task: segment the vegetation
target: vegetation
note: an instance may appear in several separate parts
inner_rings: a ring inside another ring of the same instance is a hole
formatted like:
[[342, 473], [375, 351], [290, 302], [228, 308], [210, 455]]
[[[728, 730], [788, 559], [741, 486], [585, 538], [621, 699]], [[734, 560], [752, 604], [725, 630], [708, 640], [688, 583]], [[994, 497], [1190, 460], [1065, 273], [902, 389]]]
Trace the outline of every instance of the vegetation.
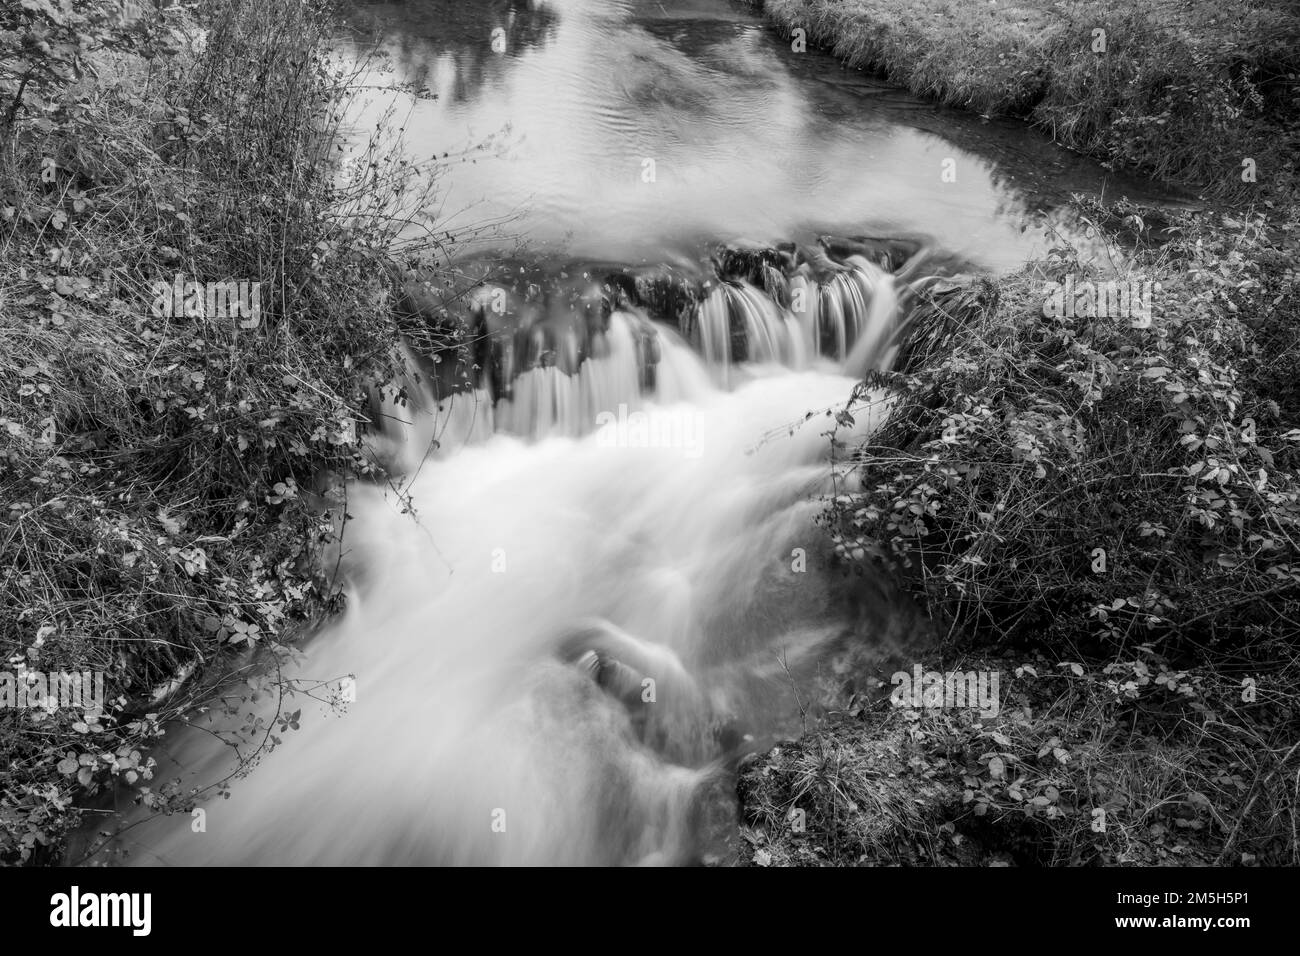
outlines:
[[[825, 514], [847, 574], [889, 572], [925, 606], [944, 638], [936, 665], [1004, 674], [997, 717], [893, 708], [851, 678], [842, 714], [749, 765], [740, 783], [753, 862], [1298, 863], [1296, 670], [1300, 636], [1300, 393], [1297, 368], [1297, 21], [1291, 4], [1256, 0], [1227, 20], [1211, 2], [962, 4], [953, 0], [767, 0], [774, 21], [949, 104], [1031, 118], [1067, 145], [1198, 188], [1240, 208], [1177, 221], [1151, 246], [1145, 209], [1086, 209], [1099, 231], [1122, 231], [1110, 271], [1079, 262], [1067, 243], [1017, 275], [924, 294], [913, 339], [890, 386], [899, 397], [885, 427], [849, 458], [850, 481]], [[20, 0], [0, 11], [0, 671], [15, 675], [88, 670], [105, 674], [105, 712], [0, 706], [0, 863], [50, 862], [97, 795], [111, 789], [163, 811], [187, 807], [196, 796], [156, 777], [148, 752], [169, 721], [187, 717], [236, 677], [292, 657], [292, 636], [338, 600], [329, 562], [346, 529], [343, 475], [379, 475], [364, 442], [375, 384], [397, 380], [401, 338], [449, 346], [393, 307], [408, 264], [440, 262], [452, 237], [408, 216], [432, 181], [375, 141], [348, 173], [336, 168], [352, 75], [329, 57], [327, 9], [297, 0], [222, 0], [183, 9], [109, 0]], [[1149, 328], [1124, 315], [1043, 315], [1050, 282], [1159, 282]], [[297, 722], [291, 696], [335, 691], [272, 679], [216, 701], [238, 715], [252, 692], [278, 695], [279, 715], [230, 739], [246, 766]], [[184, 294], [186, 282], [258, 282], [257, 309], [235, 314]], [[158, 305], [179, 276], [179, 309]]]
[[819, 729], [765, 754], [742, 772], [739, 786], [749, 852], [741, 856], [745, 865], [1295, 865], [1294, 693], [1277, 682], [1265, 681], [1255, 702], [1244, 703], [1240, 683], [1207, 670], [1175, 668], [1148, 644], [1101, 666], [1028, 654], [947, 660], [951, 667], [1001, 670], [1002, 711], [993, 719], [971, 719], [961, 711], [899, 709], [857, 702]]
[[[845, 550], [864, 548], [926, 596], [946, 633], [1003, 645], [1047, 632], [1061, 645], [1095, 652], [1154, 640], [1187, 654], [1232, 655], [1242, 667], [1287, 657], [1286, 633], [1300, 615], [1300, 398], [1292, 378], [1300, 335], [1292, 299], [1295, 276], [1263, 265], [1282, 253], [1270, 245], [1261, 215], [1216, 229], [1189, 217], [1167, 245], [1141, 252], [1128, 275], [1112, 280], [1077, 262], [1066, 247], [1013, 277], [939, 294], [922, 306], [906, 369], [891, 382], [901, 395], [884, 428], [857, 452], [864, 492], [839, 499], [836, 526]], [[1069, 276], [1077, 290], [1084, 282], [1153, 283], [1150, 328], [1143, 315], [1044, 316], [1044, 303]]]
[[[1134, 5], [1110, 0], [1023, 0], [972, 4], [957, 0], [763, 0], [764, 11], [786, 34], [802, 29], [806, 43], [825, 46], [854, 67], [878, 72], [921, 95], [984, 114], [1023, 117], [1043, 127], [1059, 142], [1111, 162], [1230, 199], [1256, 198], [1255, 181], [1287, 193], [1297, 189], [1300, 148], [1300, 13], [1289, 0], [1251, 0], [1226, 12], [1223, 4], [1206, 0], [1153, 0]], [[1254, 182], [1242, 181], [1249, 159]]]
[[[377, 472], [364, 444], [372, 384], [392, 379], [398, 334], [419, 335], [390, 305], [401, 263], [437, 250], [444, 241], [404, 215], [430, 180], [372, 142], [362, 161], [338, 172], [351, 74], [328, 56], [328, 12], [317, 2], [245, 0], [163, 8], [103, 0], [23, 0], [0, 11], [0, 512], [0, 668], [23, 681], [36, 672], [93, 671], [105, 674], [105, 709], [99, 717], [64, 708], [0, 708], [0, 862], [50, 861], [97, 792], [110, 787], [163, 810], [192, 798], [153, 776], [148, 748], [169, 721], [208, 701], [214, 684], [258, 662], [281, 660], [297, 627], [329, 608], [336, 595], [323, 551], [338, 542], [341, 484], [329, 476]], [[161, 288], [228, 281], [260, 283], [253, 311], [231, 312], [199, 294], [167, 305]], [[249, 725], [238, 745], [247, 761], [293, 724], [288, 694], [329, 690], [280, 685], [280, 720]]]
[[[1213, 22], [1209, 4], [1119, 4], [908, 5], [906, 15], [870, 0], [770, 0], [766, 9], [784, 25], [802, 24], [851, 62], [882, 67], [914, 88], [975, 109], [1029, 114], [1070, 144], [1194, 184], [1239, 206], [1166, 222], [1154, 244], [1154, 210], [1081, 203], [1085, 222], [1110, 242], [1110, 261], [1082, 263], [1068, 241], [1011, 277], [974, 279], [922, 294], [913, 335], [895, 375], [863, 383], [855, 402], [883, 384], [897, 396], [883, 428], [850, 454], [844, 488], [824, 515], [847, 572], [891, 575], [926, 608], [940, 641], [926, 669], [998, 671], [1004, 693], [1000, 715], [982, 720], [963, 711], [896, 708], [850, 683], [850, 701], [828, 724], [759, 761], [742, 779], [744, 810], [757, 862], [1294, 863], [1300, 861], [1296, 809], [1300, 752], [1300, 400], [1293, 370], [1300, 365], [1298, 210], [1293, 166], [1295, 65], [1295, 12], [1260, 2], [1229, 24]], [[1152, 288], [1151, 310], [1063, 309], [1053, 293], [1068, 281], [1072, 288]], [[1243, 182], [1239, 159], [1274, 149], [1270, 181]], [[1084, 55], [1093, 24], [1106, 28], [1109, 50], [1100, 60]], [[809, 817], [805, 834], [793, 833], [786, 815], [798, 808]]]

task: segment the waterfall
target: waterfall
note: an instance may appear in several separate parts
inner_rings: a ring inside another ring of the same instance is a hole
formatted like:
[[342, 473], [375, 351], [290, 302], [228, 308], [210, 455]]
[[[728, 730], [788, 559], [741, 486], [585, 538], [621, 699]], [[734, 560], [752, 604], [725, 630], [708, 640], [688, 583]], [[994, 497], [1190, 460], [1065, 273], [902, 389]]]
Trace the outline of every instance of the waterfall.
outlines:
[[857, 267], [853, 273], [851, 296], [854, 304], [852, 315], [855, 341], [844, 360], [845, 371], [859, 379], [871, 370], [887, 371], [892, 353], [884, 353], [884, 347], [891, 333], [895, 331], [899, 320], [899, 296], [893, 279], [880, 268], [863, 257], [853, 256], [850, 261]]
[[[878, 355], [896, 320], [897, 300], [888, 275], [864, 260], [821, 280], [806, 269], [759, 285], [737, 277], [707, 288], [682, 335], [638, 304], [622, 300], [580, 334], [508, 328], [499, 358], [514, 374], [507, 386], [487, 375], [458, 392], [437, 397], [435, 377], [412, 375], [382, 396], [384, 429], [370, 440], [403, 477], [400, 498], [384, 485], [350, 482], [341, 562], [348, 598], [345, 612], [309, 641], [287, 676], [310, 686], [355, 675], [355, 699], [342, 711], [298, 698], [299, 724], [221, 799], [205, 803], [206, 828], [196, 833], [188, 816], [142, 820], [111, 842], [109, 851], [143, 864], [571, 864], [682, 863], [697, 859], [735, 809], [728, 773], [739, 751], [796, 728], [801, 705], [794, 682], [814, 679], [826, 649], [853, 627], [836, 589], [837, 572], [814, 557], [829, 550], [814, 520], [830, 485], [828, 422]], [[211, 713], [168, 735], [171, 763], [160, 772], [191, 786], [210, 784], [233, 770], [231, 752], [212, 737], [223, 719]], [[840, 439], [864, 436], [879, 421], [880, 405], [868, 405]], [[252, 705], [269, 722], [274, 702]]]
[[849, 373], [862, 374], [873, 365], [898, 320], [898, 296], [892, 275], [861, 255], [848, 256], [847, 264], [820, 282], [809, 268], [803, 266], [787, 279], [775, 270], [765, 270], [763, 290], [741, 277], [713, 285], [699, 309], [697, 342], [706, 362], [721, 369], [720, 380], [727, 382], [727, 368], [735, 361], [775, 363], [794, 369], [806, 368], [821, 355], [838, 360]]
[[[606, 266], [603, 280], [596, 269], [561, 268], [558, 276], [526, 271], [524, 295], [505, 287], [485, 287], [470, 298], [467, 322], [487, 342], [484, 363], [496, 374], [481, 374], [474, 389], [440, 399], [460, 408], [444, 427], [453, 436], [464, 435], [472, 423], [480, 436], [497, 432], [535, 440], [558, 435], [576, 437], [591, 432], [602, 414], [653, 402], [696, 401], [709, 387], [734, 385], [737, 366], [777, 366], [792, 370], [837, 367], [857, 377], [886, 364], [888, 343], [900, 324], [899, 297], [893, 276], [861, 254], [851, 254], [838, 261], [819, 251], [812, 260], [822, 271], [820, 278], [808, 260], [792, 268], [788, 276], [769, 262], [741, 259], [740, 272], [706, 282], [698, 292], [679, 286], [686, 281], [657, 271], [629, 276]], [[429, 448], [429, 436], [406, 433], [397, 445]], [[386, 408], [384, 418], [401, 421], [403, 409]], [[400, 448], [388, 447], [385, 453], [402, 457]], [[406, 395], [417, 390], [407, 381]]]

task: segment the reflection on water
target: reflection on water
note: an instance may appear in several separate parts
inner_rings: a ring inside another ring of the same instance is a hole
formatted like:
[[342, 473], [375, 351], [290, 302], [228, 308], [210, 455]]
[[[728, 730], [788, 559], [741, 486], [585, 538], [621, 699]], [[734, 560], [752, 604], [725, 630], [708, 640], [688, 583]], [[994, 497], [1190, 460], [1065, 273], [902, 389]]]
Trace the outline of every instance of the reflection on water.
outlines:
[[[512, 61], [523, 51], [540, 47], [554, 37], [557, 18], [550, 6], [525, 0], [489, 0], [479, 3], [467, 3], [462, 0], [429, 0], [419, 3], [357, 4], [358, 43], [368, 35], [382, 38], [383, 46], [401, 81], [422, 96], [437, 96], [453, 103], [464, 104], [486, 87], [497, 85]], [[492, 48], [496, 39], [498, 51]]]
[[[709, 239], [804, 240], [819, 232], [924, 236], [986, 268], [1009, 268], [1043, 245], [1043, 224], [1073, 229], [1068, 217], [1055, 211], [1071, 191], [1148, 198], [1139, 183], [1117, 179], [1094, 164], [1066, 153], [1019, 124], [986, 120], [922, 103], [816, 52], [796, 54], [747, 7], [724, 0], [414, 0], [358, 5], [350, 47], [359, 53], [377, 41], [392, 72], [376, 71], [375, 86], [391, 86], [395, 79], [422, 93], [377, 91], [363, 107], [370, 118], [390, 104], [405, 121], [407, 148], [416, 158], [459, 152], [492, 136], [495, 149], [455, 164], [443, 181], [448, 208], [471, 207], [484, 219], [519, 213], [518, 229], [541, 248], [562, 246], [577, 255], [662, 259]], [[951, 160], [956, 181], [943, 181], [945, 160]]]

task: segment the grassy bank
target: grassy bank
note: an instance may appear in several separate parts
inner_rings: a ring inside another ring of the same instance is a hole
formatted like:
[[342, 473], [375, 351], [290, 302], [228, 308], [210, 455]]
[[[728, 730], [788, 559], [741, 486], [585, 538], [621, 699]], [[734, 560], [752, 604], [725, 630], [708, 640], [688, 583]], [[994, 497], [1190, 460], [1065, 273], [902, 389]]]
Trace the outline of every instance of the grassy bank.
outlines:
[[[410, 170], [371, 154], [343, 181], [333, 171], [350, 77], [327, 58], [330, 21], [325, 6], [293, 0], [236, 0], [181, 8], [91, 1], [22, 5], [0, 14], [0, 479], [0, 649], [21, 697], [0, 711], [0, 863], [56, 859], [64, 836], [105, 787], [160, 808], [181, 806], [190, 796], [154, 776], [147, 752], [167, 721], [183, 716], [260, 652], [263, 660], [285, 654], [297, 628], [330, 607], [330, 568], [314, 560], [337, 536], [329, 511], [340, 491], [321, 476], [374, 472], [362, 445], [370, 382], [388, 378], [399, 324], [389, 305], [394, 258], [421, 252], [398, 238], [398, 195], [421, 186]], [[102, 673], [106, 706], [98, 716], [42, 700], [49, 673]], [[251, 726], [236, 746], [250, 759], [288, 726], [294, 687], [281, 685], [283, 723]], [[242, 312], [186, 283], [249, 283]]]
[[[877, 72], [919, 94], [979, 113], [1022, 117], [1044, 128], [1059, 142], [1107, 161], [1230, 199], [1251, 199], [1278, 192], [1293, 195], [1300, 180], [1300, 11], [1287, 0], [1258, 0], [1226, 8], [1208, 0], [1153, 0], [1138, 5], [1110, 0], [1023, 0], [994, 3], [967, 3], [957, 0], [765, 0], [759, 4], [785, 34], [803, 29], [806, 42], [827, 48], [856, 68]], [[1244, 161], [1252, 160], [1254, 182], [1243, 182]]]
[[[1084, 264], [1066, 243], [1016, 274], [923, 293], [915, 334], [890, 385], [901, 398], [882, 429], [851, 455], [849, 481], [824, 514], [846, 571], [891, 576], [927, 609], [939, 643], [925, 670], [999, 673], [1003, 695], [999, 715], [981, 719], [968, 709], [895, 707], [875, 689], [845, 684], [846, 707], [809, 735], [758, 759], [740, 780], [749, 860], [760, 863], [1215, 863], [1279, 865], [1300, 863], [1296, 811], [1300, 746], [1300, 394], [1293, 370], [1300, 366], [1300, 214], [1294, 200], [1294, 85], [1281, 46], [1294, 53], [1295, 22], [1281, 5], [1261, 3], [1224, 25], [1202, 4], [971, 5], [769, 0], [768, 14], [849, 58], [954, 104], [1031, 117], [1071, 145], [1187, 183], [1238, 208], [1176, 219], [1162, 244], [1152, 244], [1142, 208], [1085, 206], [1083, 214], [1113, 244], [1108, 265]], [[1103, 285], [1151, 291], [1149, 318], [1131, 309], [1087, 308]], [[1272, 177], [1243, 182], [1240, 161], [1275, 148]], [[1086, 53], [1093, 24], [1107, 29], [1108, 51], [1100, 60]], [[1074, 309], [1053, 297], [1068, 281]], [[808, 823], [798, 833], [789, 820], [797, 810]]]

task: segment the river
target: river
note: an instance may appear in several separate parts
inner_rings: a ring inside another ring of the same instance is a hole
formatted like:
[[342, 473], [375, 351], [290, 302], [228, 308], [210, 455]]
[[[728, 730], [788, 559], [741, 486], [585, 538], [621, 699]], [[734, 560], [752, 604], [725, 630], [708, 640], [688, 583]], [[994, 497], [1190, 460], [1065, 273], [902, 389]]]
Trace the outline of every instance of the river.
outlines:
[[[344, 704], [294, 703], [300, 725], [201, 815], [144, 821], [113, 841], [114, 858], [144, 864], [672, 864], [725, 861], [734, 819], [734, 765], [833, 705], [845, 648], [892, 647], [909, 628], [877, 583], [844, 577], [816, 520], [826, 494], [845, 493], [829, 432], [864, 372], [888, 367], [906, 311], [907, 283], [927, 271], [1003, 271], [1046, 249], [1052, 230], [1087, 241], [1063, 202], [1070, 193], [1151, 196], [1018, 125], [932, 107], [814, 51], [796, 53], [745, 5], [724, 0], [432, 0], [357, 5], [340, 51], [355, 58], [374, 43], [385, 59], [368, 70], [358, 126], [391, 112], [412, 158], [441, 157], [438, 222], [462, 235], [465, 261], [503, 263], [526, 278], [486, 284], [463, 316], [484, 332], [483, 375], [452, 389], [434, 372], [408, 384], [411, 404], [390, 406], [390, 425], [373, 445], [402, 477], [389, 486], [352, 482], [342, 562], [349, 592], [346, 613], [306, 643], [292, 678], [333, 683], [352, 674]], [[167, 770], [200, 787], [230, 771], [230, 753], [205, 731], [179, 730], [167, 748]], [[834, 436], [850, 446], [878, 421], [887, 399], [875, 393], [858, 402]], [[925, 247], [932, 254], [903, 280], [889, 251], [841, 237], [897, 238], [900, 260]], [[662, 277], [682, 294], [666, 315], [646, 292]]]

